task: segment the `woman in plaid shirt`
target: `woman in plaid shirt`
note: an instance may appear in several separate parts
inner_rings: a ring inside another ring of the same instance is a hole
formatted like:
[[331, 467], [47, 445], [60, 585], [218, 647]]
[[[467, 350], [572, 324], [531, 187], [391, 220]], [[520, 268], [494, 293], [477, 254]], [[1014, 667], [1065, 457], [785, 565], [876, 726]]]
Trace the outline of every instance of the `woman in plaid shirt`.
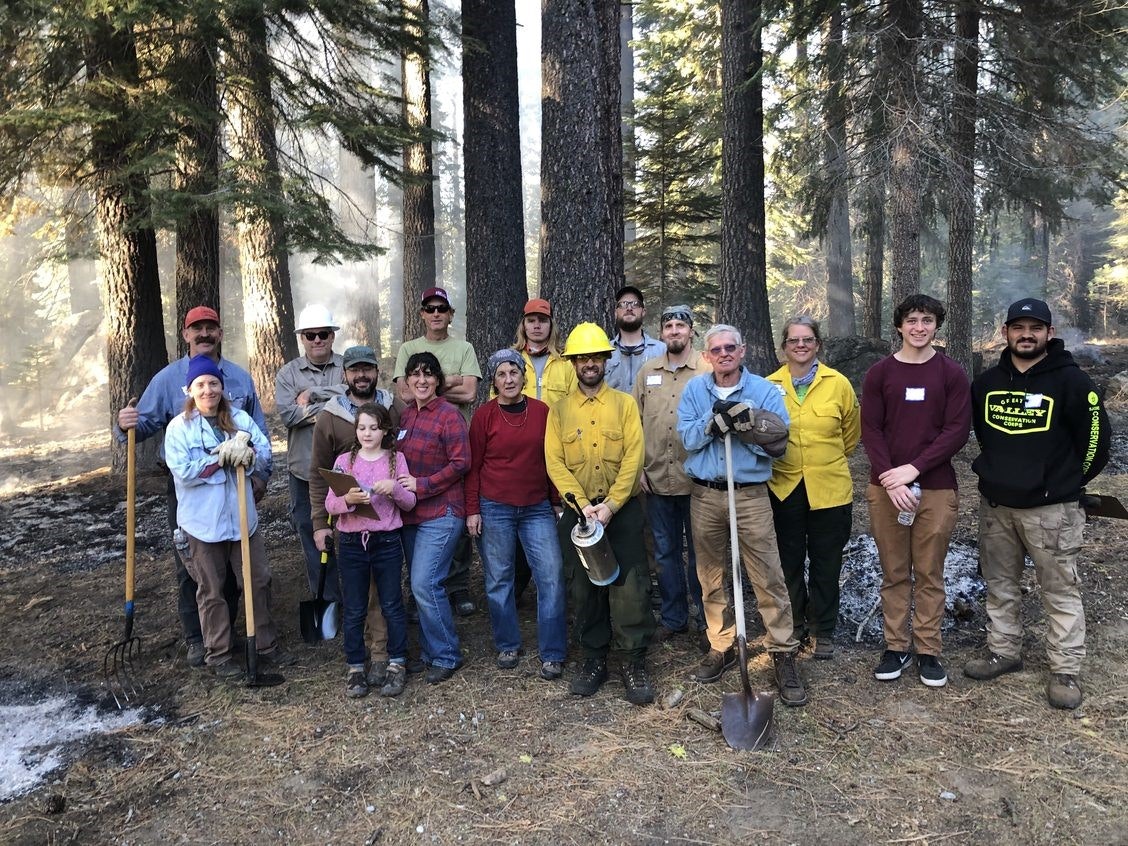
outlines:
[[422, 658], [429, 666], [425, 679], [430, 685], [447, 681], [462, 665], [460, 646], [444, 584], [449, 573], [452, 557], [463, 532], [465, 517], [463, 478], [471, 465], [467, 425], [458, 409], [441, 397], [445, 377], [440, 364], [432, 352], [413, 353], [405, 367], [406, 380], [413, 401], [401, 413], [398, 449], [406, 459], [409, 472], [398, 480], [418, 497], [415, 509], [403, 514], [403, 538], [413, 593], [419, 612]]

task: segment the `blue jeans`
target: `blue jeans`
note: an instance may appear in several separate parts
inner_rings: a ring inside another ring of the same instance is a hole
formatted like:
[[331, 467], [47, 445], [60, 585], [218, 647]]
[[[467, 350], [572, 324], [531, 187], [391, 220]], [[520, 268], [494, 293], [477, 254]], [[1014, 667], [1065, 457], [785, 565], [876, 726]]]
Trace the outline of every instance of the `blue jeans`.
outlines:
[[[313, 537], [309, 483], [292, 474], [288, 474], [290, 503], [289, 522], [299, 537], [303, 551], [310, 594], [316, 596], [319, 582], [321, 563], [321, 553], [317, 550]], [[325, 600], [332, 602], [340, 601], [341, 597], [338, 568], [332, 555], [328, 560], [324, 593]]]
[[417, 525], [405, 525], [403, 530], [404, 546], [409, 568], [412, 592], [418, 608], [420, 627], [420, 641], [423, 660], [428, 664], [447, 669], [458, 668], [462, 663], [459, 640], [454, 627], [450, 604], [444, 584], [449, 572], [454, 552], [464, 532], [464, 520], [455, 516], [449, 507], [444, 515]]
[[547, 500], [532, 506], [513, 506], [480, 497], [482, 529], [479, 547], [483, 565], [486, 594], [496, 649], [500, 652], [520, 650], [521, 644], [515, 597], [515, 558], [518, 539], [525, 550], [537, 589], [537, 628], [539, 655], [542, 661], [564, 662], [567, 654], [565, 597], [563, 575], [563, 561], [556, 533], [556, 515]]
[[[388, 637], [387, 650], [390, 660], [405, 660], [407, 652], [407, 626], [401, 588], [403, 549], [400, 529], [386, 532], [340, 532], [339, 537], [338, 565], [343, 587], [343, 642], [346, 660], [349, 665], [363, 665], [367, 655], [364, 639], [365, 623], [368, 612], [370, 583], [375, 582], [382, 612], [387, 624]], [[366, 533], [367, 549], [363, 540]]]
[[[687, 576], [689, 594], [704, 619], [701, 584], [698, 580], [690, 517], [690, 496], [649, 494], [646, 498], [648, 516], [653, 537], [659, 590], [661, 599], [660, 617], [662, 625], [674, 632], [683, 629], [688, 625]], [[688, 572], [682, 561], [682, 542], [683, 534], [687, 551]]]

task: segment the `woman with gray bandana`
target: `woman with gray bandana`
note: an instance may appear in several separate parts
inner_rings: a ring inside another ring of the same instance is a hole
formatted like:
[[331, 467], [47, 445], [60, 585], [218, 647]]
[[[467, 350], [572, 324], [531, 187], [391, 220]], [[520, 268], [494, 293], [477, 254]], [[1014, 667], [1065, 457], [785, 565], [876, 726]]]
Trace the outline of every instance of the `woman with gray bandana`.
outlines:
[[516, 545], [519, 540], [528, 557], [537, 591], [537, 626], [541, 678], [549, 680], [560, 678], [567, 649], [563, 564], [556, 533], [557, 496], [545, 467], [544, 439], [549, 407], [539, 400], [523, 395], [525, 368], [521, 354], [510, 348], [496, 351], [487, 362], [487, 380], [496, 396], [475, 412], [470, 425], [471, 465], [465, 484], [466, 523], [469, 535], [478, 539], [499, 669], [517, 668], [522, 645], [517, 616], [514, 583]]

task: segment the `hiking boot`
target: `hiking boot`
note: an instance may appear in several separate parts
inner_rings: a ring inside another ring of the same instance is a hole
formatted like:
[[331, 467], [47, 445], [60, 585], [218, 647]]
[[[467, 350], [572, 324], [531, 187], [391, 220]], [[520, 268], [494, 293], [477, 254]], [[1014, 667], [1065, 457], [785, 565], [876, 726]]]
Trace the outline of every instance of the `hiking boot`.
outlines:
[[540, 674], [541, 678], [547, 681], [557, 680], [562, 677], [563, 670], [563, 666], [562, 662], [554, 661], [543, 661], [541, 667]]
[[675, 636], [686, 633], [688, 627], [684, 626], [679, 629], [672, 629], [662, 624], [658, 624], [655, 629], [650, 641], [650, 645], [655, 645], [660, 644], [669, 640]]
[[406, 670], [408, 674], [418, 675], [424, 673], [427, 668], [427, 664], [421, 659], [423, 658], [408, 658], [406, 662]]
[[703, 654], [707, 654], [712, 648], [708, 637], [708, 633], [706, 629], [701, 629], [697, 632], [696, 639], [696, 645], [699, 651]]
[[291, 666], [297, 663], [297, 658], [293, 655], [283, 650], [279, 647], [277, 647], [269, 653], [258, 653], [259, 666], [265, 668], [274, 668]]
[[496, 662], [498, 669], [515, 669], [519, 664], [519, 652], [515, 650], [499, 652]]
[[450, 600], [452, 609], [459, 617], [466, 617], [475, 613], [478, 608], [467, 592], [459, 592], [451, 595]]
[[632, 704], [641, 706], [653, 703], [655, 696], [654, 689], [650, 679], [644, 662], [640, 660], [624, 666], [621, 670], [621, 676], [625, 691], [625, 698]]
[[383, 685], [381, 687], [379, 692], [382, 697], [393, 697], [398, 696], [405, 690], [407, 672], [404, 664], [398, 663], [391, 663], [388, 667]]
[[1007, 673], [1016, 672], [1023, 670], [1023, 663], [1021, 658], [1010, 658], [988, 651], [983, 656], [972, 659], [965, 664], [963, 671], [965, 676], [978, 680], [990, 680]]
[[216, 664], [211, 668], [217, 677], [226, 681], [237, 681], [243, 677], [244, 671], [241, 665], [234, 658], [228, 658]]
[[574, 695], [587, 697], [595, 694], [606, 680], [608, 676], [607, 665], [605, 658], [587, 658], [584, 662], [580, 670], [573, 678], [570, 685], [570, 692]]
[[776, 683], [779, 691], [780, 701], [784, 704], [791, 707], [803, 706], [807, 703], [808, 699], [798, 671], [794, 652], [773, 652], [772, 656], [774, 664]]
[[835, 649], [832, 639], [828, 636], [824, 637], [816, 637], [812, 655], [814, 659], [821, 660], [829, 660], [833, 658]]
[[449, 668], [436, 665], [431, 665], [428, 669], [425, 676], [425, 683], [433, 685], [440, 684], [450, 679], [461, 668], [462, 664], [460, 663], [453, 667]]
[[205, 648], [202, 641], [190, 641], [186, 643], [187, 649], [187, 662], [190, 667], [195, 668], [201, 668], [205, 666]]
[[349, 698], [362, 698], [368, 695], [370, 687], [364, 672], [362, 668], [350, 670], [347, 677], [346, 688], [346, 696]]
[[696, 681], [703, 683], [710, 683], [718, 681], [725, 671], [736, 665], [738, 659], [735, 648], [730, 646], [724, 653], [711, 649], [694, 671], [693, 676]]
[[389, 662], [385, 660], [371, 662], [366, 676], [369, 687], [381, 688], [385, 682], [389, 667]]
[[874, 671], [875, 679], [883, 681], [891, 681], [899, 678], [904, 668], [908, 666], [911, 661], [911, 654], [907, 652], [902, 652], [891, 650], [885, 650], [881, 660]]
[[1071, 674], [1051, 673], [1046, 689], [1047, 698], [1051, 707], [1063, 709], [1075, 709], [1081, 705], [1083, 697], [1081, 688], [1077, 680], [1077, 676]]
[[944, 687], [947, 682], [946, 672], [941, 662], [937, 656], [920, 653], [917, 657], [917, 663], [920, 681], [928, 687]]

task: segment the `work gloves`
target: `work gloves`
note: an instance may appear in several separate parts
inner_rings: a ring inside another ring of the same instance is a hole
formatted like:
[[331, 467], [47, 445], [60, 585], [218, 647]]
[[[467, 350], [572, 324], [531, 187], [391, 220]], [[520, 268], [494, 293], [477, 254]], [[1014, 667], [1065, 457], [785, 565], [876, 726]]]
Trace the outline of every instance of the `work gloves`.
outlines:
[[223, 441], [211, 450], [211, 454], [216, 456], [220, 466], [241, 467], [253, 467], [255, 460], [255, 453], [253, 448], [250, 444], [250, 434], [244, 431], [238, 431], [234, 436]]
[[726, 400], [719, 400], [714, 403], [712, 419], [706, 424], [706, 434], [714, 437], [723, 436], [731, 432], [743, 443], [758, 446], [771, 457], [781, 457], [786, 451], [788, 436], [788, 427], [781, 417], [767, 410], [753, 408], [745, 403]]

